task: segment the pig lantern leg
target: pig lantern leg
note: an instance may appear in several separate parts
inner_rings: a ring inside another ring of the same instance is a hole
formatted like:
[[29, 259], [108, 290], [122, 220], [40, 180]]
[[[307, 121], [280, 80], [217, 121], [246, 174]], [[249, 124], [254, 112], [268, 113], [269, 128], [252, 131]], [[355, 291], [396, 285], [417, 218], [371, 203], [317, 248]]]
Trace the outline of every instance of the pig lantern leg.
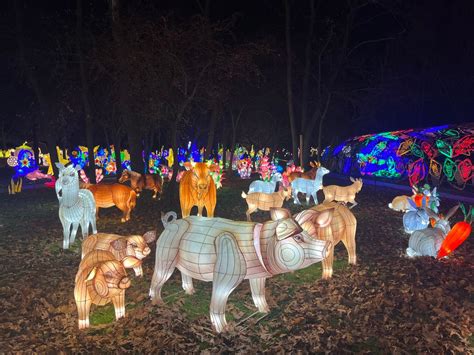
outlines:
[[246, 273], [246, 263], [244, 258], [233, 235], [228, 233], [224, 233], [215, 239], [217, 259], [214, 267], [213, 286], [210, 307], [210, 317], [215, 330], [219, 333], [226, 329], [227, 323], [225, 317], [225, 312], [227, 300], [230, 294], [244, 278]]
[[135, 273], [135, 274], [138, 278], [138, 276], [143, 276], [143, 272], [141, 264], [140, 266], [134, 267], [133, 269]]
[[251, 290], [253, 300], [256, 307], [258, 308], [259, 312], [265, 313], [269, 312], [269, 308], [265, 297], [265, 278], [257, 278], [253, 279], [249, 279]]
[[346, 230], [346, 233], [350, 233], [350, 236], [347, 237], [347, 241], [346, 239], [342, 239], [342, 241], [348, 253], [348, 263], [354, 265], [356, 264], [356, 251], [355, 232], [355, 228], [351, 228], [351, 230]]
[[332, 242], [331, 245], [328, 249], [326, 258], [322, 260], [323, 271], [322, 276], [323, 279], [328, 279], [332, 277], [333, 271], [334, 250], [334, 245]]
[[192, 277], [183, 273], [181, 274], [182, 280], [182, 287], [184, 290], [186, 294], [191, 295], [195, 293], [195, 290], [193, 286], [193, 281]]
[[113, 297], [112, 300], [114, 307], [116, 319], [117, 320], [123, 317], [125, 317], [125, 292], [120, 292], [117, 296]]
[[155, 263], [155, 267], [149, 293], [154, 305], [162, 301], [161, 294], [161, 289], [164, 284], [172, 274], [178, 261], [178, 255], [180, 238], [175, 238], [178, 231], [178, 226], [174, 224], [170, 224], [166, 228], [158, 240], [157, 243]]

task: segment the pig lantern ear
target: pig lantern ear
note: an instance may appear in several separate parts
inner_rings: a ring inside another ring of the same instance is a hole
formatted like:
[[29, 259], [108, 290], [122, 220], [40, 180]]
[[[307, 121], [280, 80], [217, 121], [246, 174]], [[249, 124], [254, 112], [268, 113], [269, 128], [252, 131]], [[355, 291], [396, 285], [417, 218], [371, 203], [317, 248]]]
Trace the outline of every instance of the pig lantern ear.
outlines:
[[86, 279], [86, 281], [90, 281], [94, 279], [97, 271], [97, 267], [94, 267], [89, 273]]
[[125, 268], [133, 268], [139, 266], [141, 262], [140, 260], [136, 258], [131, 256], [128, 256], [122, 259], [122, 263]]
[[156, 231], [147, 231], [143, 236], [144, 239], [147, 244], [149, 244], [155, 241], [156, 239]]
[[323, 211], [316, 217], [315, 221], [319, 228], [323, 228], [329, 226], [331, 222], [333, 217], [334, 209], [328, 209]]
[[290, 218], [291, 216], [290, 212], [288, 209], [282, 208], [270, 208], [270, 215], [272, 220], [274, 221], [282, 219]]
[[120, 239], [113, 240], [110, 244], [115, 250], [119, 251], [123, 250], [127, 248], [127, 240], [124, 238], [118, 238]]
[[293, 219], [289, 218], [287, 219], [281, 220], [278, 224], [276, 228], [276, 236], [278, 240], [282, 240], [294, 235], [302, 232], [302, 229]]

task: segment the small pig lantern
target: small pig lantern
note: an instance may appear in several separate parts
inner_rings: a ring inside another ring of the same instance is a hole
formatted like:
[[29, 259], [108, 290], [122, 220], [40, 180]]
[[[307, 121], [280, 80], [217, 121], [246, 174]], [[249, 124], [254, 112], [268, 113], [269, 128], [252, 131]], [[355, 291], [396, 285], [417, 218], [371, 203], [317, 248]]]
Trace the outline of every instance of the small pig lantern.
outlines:
[[74, 294], [79, 317], [78, 325], [80, 330], [89, 327], [89, 316], [91, 304], [95, 304], [101, 306], [113, 301], [116, 318], [116, 320], [125, 316], [125, 291], [130, 285], [130, 281], [126, 274], [125, 267], [131, 267], [128, 263], [129, 259], [125, 259], [123, 264], [115, 258], [113, 254], [107, 251], [99, 250], [94, 250], [89, 253], [82, 259], [76, 276]]
[[[219, 218], [208, 218], [193, 216], [165, 223], [165, 228], [157, 242], [155, 268], [149, 294], [155, 304], [161, 301], [161, 289], [177, 267], [181, 272], [183, 288], [189, 295], [194, 293], [192, 279], [214, 282], [210, 306], [210, 317], [215, 331], [222, 332], [226, 327], [225, 311], [227, 300], [231, 292], [245, 279], [249, 279], [254, 304], [260, 312], [269, 312], [265, 297], [265, 280], [274, 275], [304, 268], [325, 258], [331, 242], [315, 239], [301, 229], [286, 209], [276, 208], [271, 210], [272, 220], [264, 223], [240, 222]], [[322, 212], [310, 211], [319, 223], [318, 230], [324, 229], [331, 223], [333, 209]]]
[[156, 240], [156, 231], [149, 231], [142, 236], [138, 235], [124, 236], [113, 234], [99, 233], [89, 236], [82, 244], [82, 257], [83, 257], [93, 250], [105, 250], [111, 252], [118, 261], [124, 262], [125, 258], [129, 258], [127, 265], [133, 267], [136, 276], [143, 276], [142, 266], [142, 262], [145, 257], [149, 255], [150, 251], [149, 244]]

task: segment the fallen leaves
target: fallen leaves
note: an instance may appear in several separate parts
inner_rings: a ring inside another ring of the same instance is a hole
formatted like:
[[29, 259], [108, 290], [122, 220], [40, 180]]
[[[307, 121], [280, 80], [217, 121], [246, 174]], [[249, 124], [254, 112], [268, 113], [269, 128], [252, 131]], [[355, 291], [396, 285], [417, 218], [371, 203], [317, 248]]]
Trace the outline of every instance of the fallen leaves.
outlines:
[[[409, 352], [432, 353], [469, 353], [472, 346], [473, 286], [472, 238], [468, 239], [450, 258], [439, 261], [426, 257], [414, 259], [403, 257], [409, 238], [401, 231], [402, 215], [388, 209], [385, 204], [396, 195], [389, 191], [366, 187], [358, 196], [359, 205], [352, 210], [358, 219], [357, 242], [358, 266], [347, 265], [347, 254], [341, 243], [336, 248], [334, 277], [328, 280], [308, 276], [304, 271], [275, 277], [266, 281], [266, 297], [271, 310], [267, 316], [258, 313], [242, 323], [246, 317], [255, 311], [247, 281], [241, 284], [230, 296], [227, 309], [227, 319], [231, 320], [228, 333], [217, 335], [212, 331], [208, 311], [212, 285], [196, 281], [197, 294], [190, 296], [181, 292], [179, 273], [175, 272], [163, 289], [166, 304], [153, 306], [147, 296], [154, 263], [154, 252], [144, 261], [144, 279], [132, 278], [132, 287], [126, 291], [127, 311], [124, 319], [94, 326], [84, 332], [77, 329], [77, 313], [73, 297], [74, 279], [80, 259], [80, 240], [70, 252], [61, 250], [62, 230], [57, 214], [57, 202], [53, 190], [30, 190], [22, 194], [0, 199], [0, 208], [5, 217], [0, 228], [0, 306], [2, 318], [0, 325], [0, 347], [3, 352], [33, 351], [38, 352], [213, 352], [315, 352], [404, 353]], [[161, 210], [177, 210], [177, 206], [162, 205], [144, 193], [139, 199], [131, 221], [123, 224], [118, 222], [119, 211], [113, 208], [102, 210], [98, 225], [99, 230], [123, 234], [140, 234], [154, 228], [162, 229], [159, 219]], [[228, 181], [236, 186], [219, 190], [217, 216], [245, 220], [245, 205], [239, 195], [251, 181]], [[268, 212], [255, 213], [255, 220], [262, 221], [268, 218]], [[295, 212], [300, 208], [287, 204]], [[314, 269], [317, 274], [321, 272], [319, 266]], [[443, 201], [443, 207], [451, 207]]]

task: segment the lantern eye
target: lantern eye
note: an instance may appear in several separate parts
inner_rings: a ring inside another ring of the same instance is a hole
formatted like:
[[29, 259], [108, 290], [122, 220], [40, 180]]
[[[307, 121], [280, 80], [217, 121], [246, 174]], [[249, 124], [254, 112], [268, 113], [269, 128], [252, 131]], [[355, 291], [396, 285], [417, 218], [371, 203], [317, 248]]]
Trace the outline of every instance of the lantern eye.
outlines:
[[74, 177], [74, 173], [71, 173], [70, 176], [73, 177]]

